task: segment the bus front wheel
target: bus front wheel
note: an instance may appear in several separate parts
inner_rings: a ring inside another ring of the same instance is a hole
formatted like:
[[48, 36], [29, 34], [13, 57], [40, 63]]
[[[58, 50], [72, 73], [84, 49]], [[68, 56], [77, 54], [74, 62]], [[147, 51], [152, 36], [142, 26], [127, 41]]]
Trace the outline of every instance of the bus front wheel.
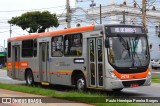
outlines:
[[33, 86], [34, 82], [34, 80], [33, 73], [31, 71], [27, 71], [26, 76], [26, 84], [30, 86]]
[[78, 91], [84, 91], [86, 88], [86, 84], [85, 80], [83, 76], [78, 76], [76, 84], [76, 87]]

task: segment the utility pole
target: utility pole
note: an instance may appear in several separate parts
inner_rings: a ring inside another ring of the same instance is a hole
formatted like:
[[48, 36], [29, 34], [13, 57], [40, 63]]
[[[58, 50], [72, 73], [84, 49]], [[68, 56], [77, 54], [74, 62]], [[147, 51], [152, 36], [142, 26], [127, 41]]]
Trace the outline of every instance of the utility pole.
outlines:
[[100, 5], [100, 24], [102, 24], [102, 12], [101, 9], [102, 11], [101, 7], [101, 3]]
[[146, 3], [147, 1], [146, 0], [142, 0], [142, 22], [145, 29], [147, 32], [147, 28], [146, 17]]
[[10, 38], [12, 33], [11, 27], [12, 25], [10, 23]]
[[125, 24], [125, 13], [126, 13], [124, 9], [123, 14], [123, 22], [121, 23]]
[[70, 11], [71, 13], [70, 8], [70, 1], [68, 0], [66, 0], [66, 10], [67, 8], [66, 16], [67, 28], [70, 28], [71, 26], [70, 21], [71, 23], [71, 18]]

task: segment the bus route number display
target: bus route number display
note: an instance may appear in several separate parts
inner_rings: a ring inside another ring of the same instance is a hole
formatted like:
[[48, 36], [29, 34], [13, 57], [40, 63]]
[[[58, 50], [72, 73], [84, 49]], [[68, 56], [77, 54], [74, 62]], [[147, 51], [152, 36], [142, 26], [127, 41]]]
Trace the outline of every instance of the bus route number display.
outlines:
[[111, 27], [111, 33], [142, 33], [142, 29], [139, 27]]

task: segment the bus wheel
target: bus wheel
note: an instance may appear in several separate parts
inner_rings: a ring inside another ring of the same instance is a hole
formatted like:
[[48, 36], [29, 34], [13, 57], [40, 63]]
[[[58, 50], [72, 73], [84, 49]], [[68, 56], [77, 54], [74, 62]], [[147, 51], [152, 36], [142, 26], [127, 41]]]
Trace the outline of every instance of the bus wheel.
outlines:
[[122, 90], [124, 88], [119, 88], [117, 89], [113, 89], [111, 90], [117, 92]]
[[84, 91], [86, 88], [86, 84], [85, 80], [83, 76], [79, 76], [77, 79], [76, 86], [77, 90], [80, 91]]
[[30, 86], [33, 86], [34, 82], [34, 80], [33, 73], [31, 71], [27, 71], [26, 78], [26, 84]]

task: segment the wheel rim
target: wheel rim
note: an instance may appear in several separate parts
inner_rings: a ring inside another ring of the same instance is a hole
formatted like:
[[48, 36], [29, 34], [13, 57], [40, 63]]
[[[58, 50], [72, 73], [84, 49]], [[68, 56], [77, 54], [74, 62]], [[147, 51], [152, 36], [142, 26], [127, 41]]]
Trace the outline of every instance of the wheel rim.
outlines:
[[28, 75], [27, 80], [28, 84], [31, 85], [32, 81], [33, 80], [31, 75]]
[[84, 89], [85, 85], [85, 83], [83, 79], [82, 78], [77, 81], [77, 86], [78, 90], [82, 91]]

